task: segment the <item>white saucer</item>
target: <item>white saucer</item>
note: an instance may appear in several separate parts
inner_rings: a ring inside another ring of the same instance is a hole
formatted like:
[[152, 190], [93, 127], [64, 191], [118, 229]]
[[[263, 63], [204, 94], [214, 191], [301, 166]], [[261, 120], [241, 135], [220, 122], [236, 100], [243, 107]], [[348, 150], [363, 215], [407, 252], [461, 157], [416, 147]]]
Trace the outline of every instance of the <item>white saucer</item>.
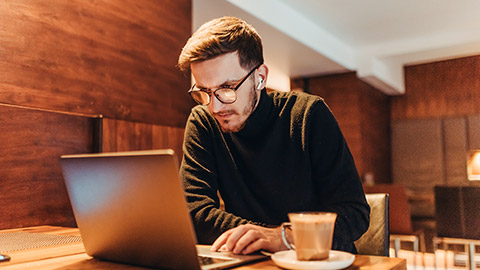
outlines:
[[294, 250], [289, 250], [287, 251], [283, 251], [277, 252], [271, 257], [275, 264], [283, 268], [290, 269], [294, 269], [307, 270], [312, 269], [327, 270], [340, 269], [345, 268], [351, 265], [356, 257], [352, 254], [347, 252], [331, 250], [329, 254], [329, 258], [325, 260], [315, 261], [298, 261], [296, 258], [296, 254]]

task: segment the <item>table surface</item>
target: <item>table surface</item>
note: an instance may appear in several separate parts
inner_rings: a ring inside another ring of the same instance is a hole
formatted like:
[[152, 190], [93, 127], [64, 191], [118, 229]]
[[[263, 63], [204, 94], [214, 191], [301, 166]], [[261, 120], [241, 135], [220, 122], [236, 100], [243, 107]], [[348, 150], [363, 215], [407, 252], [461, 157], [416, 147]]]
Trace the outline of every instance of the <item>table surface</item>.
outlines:
[[[82, 242], [74, 242], [70, 243], [47, 246], [15, 251], [11, 251], [7, 253], [12, 259], [7, 262], [0, 262], [0, 270], [15, 269], [118, 269], [146, 269], [146, 268], [113, 263], [94, 259], [86, 254]], [[356, 255], [353, 265], [346, 269], [381, 269], [406, 270], [406, 259], [393, 258], [378, 256]], [[20, 232], [75, 236], [79, 236], [80, 234], [77, 228], [72, 228], [52, 226], [38, 226], [33, 227], [0, 231], [0, 233], [16, 232]], [[267, 270], [276, 270], [281, 269], [270, 260], [262, 261], [234, 268], [238, 270], [252, 270], [256, 269]]]

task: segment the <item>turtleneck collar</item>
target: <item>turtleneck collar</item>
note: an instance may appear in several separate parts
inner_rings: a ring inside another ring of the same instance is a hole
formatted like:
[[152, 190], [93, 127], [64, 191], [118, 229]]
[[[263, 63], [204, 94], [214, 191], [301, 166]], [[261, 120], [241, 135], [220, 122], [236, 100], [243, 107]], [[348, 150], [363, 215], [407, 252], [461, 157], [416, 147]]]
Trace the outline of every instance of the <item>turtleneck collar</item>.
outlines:
[[264, 133], [265, 130], [269, 128], [275, 115], [272, 97], [268, 95], [265, 87], [260, 94], [258, 105], [246, 121], [244, 128], [238, 132], [231, 134], [233, 135], [244, 138], [252, 137]]

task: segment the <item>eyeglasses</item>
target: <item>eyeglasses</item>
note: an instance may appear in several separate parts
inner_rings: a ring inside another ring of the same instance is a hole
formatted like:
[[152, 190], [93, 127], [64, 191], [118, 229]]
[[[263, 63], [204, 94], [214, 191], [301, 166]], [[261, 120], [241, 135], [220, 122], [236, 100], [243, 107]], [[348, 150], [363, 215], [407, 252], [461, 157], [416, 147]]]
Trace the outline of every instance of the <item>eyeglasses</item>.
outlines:
[[239, 88], [254, 71], [260, 67], [260, 64], [253, 69], [234, 87], [223, 86], [214, 90], [210, 90], [205, 88], [197, 88], [195, 83], [192, 87], [188, 92], [193, 99], [200, 105], [206, 105], [210, 104], [211, 100], [211, 94], [213, 93], [217, 99], [221, 102], [225, 104], [231, 104], [235, 102], [237, 98], [236, 92]]

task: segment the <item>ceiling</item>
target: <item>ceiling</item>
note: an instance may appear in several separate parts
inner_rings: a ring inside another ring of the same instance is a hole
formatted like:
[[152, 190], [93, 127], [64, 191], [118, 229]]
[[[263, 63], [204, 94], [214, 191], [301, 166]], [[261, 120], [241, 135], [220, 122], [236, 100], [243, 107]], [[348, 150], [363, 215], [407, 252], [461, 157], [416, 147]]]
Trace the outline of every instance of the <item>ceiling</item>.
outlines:
[[476, 0], [338, 0], [193, 0], [193, 29], [195, 30], [206, 21], [220, 16], [234, 16], [242, 18], [254, 27], [262, 37], [264, 48], [265, 61], [270, 70], [268, 86], [280, 90], [290, 89], [289, 78], [306, 77], [352, 71], [356, 71], [358, 77], [389, 95], [397, 95], [405, 93], [405, 87], [403, 69], [405, 65], [416, 64], [480, 54], [480, 1]]

